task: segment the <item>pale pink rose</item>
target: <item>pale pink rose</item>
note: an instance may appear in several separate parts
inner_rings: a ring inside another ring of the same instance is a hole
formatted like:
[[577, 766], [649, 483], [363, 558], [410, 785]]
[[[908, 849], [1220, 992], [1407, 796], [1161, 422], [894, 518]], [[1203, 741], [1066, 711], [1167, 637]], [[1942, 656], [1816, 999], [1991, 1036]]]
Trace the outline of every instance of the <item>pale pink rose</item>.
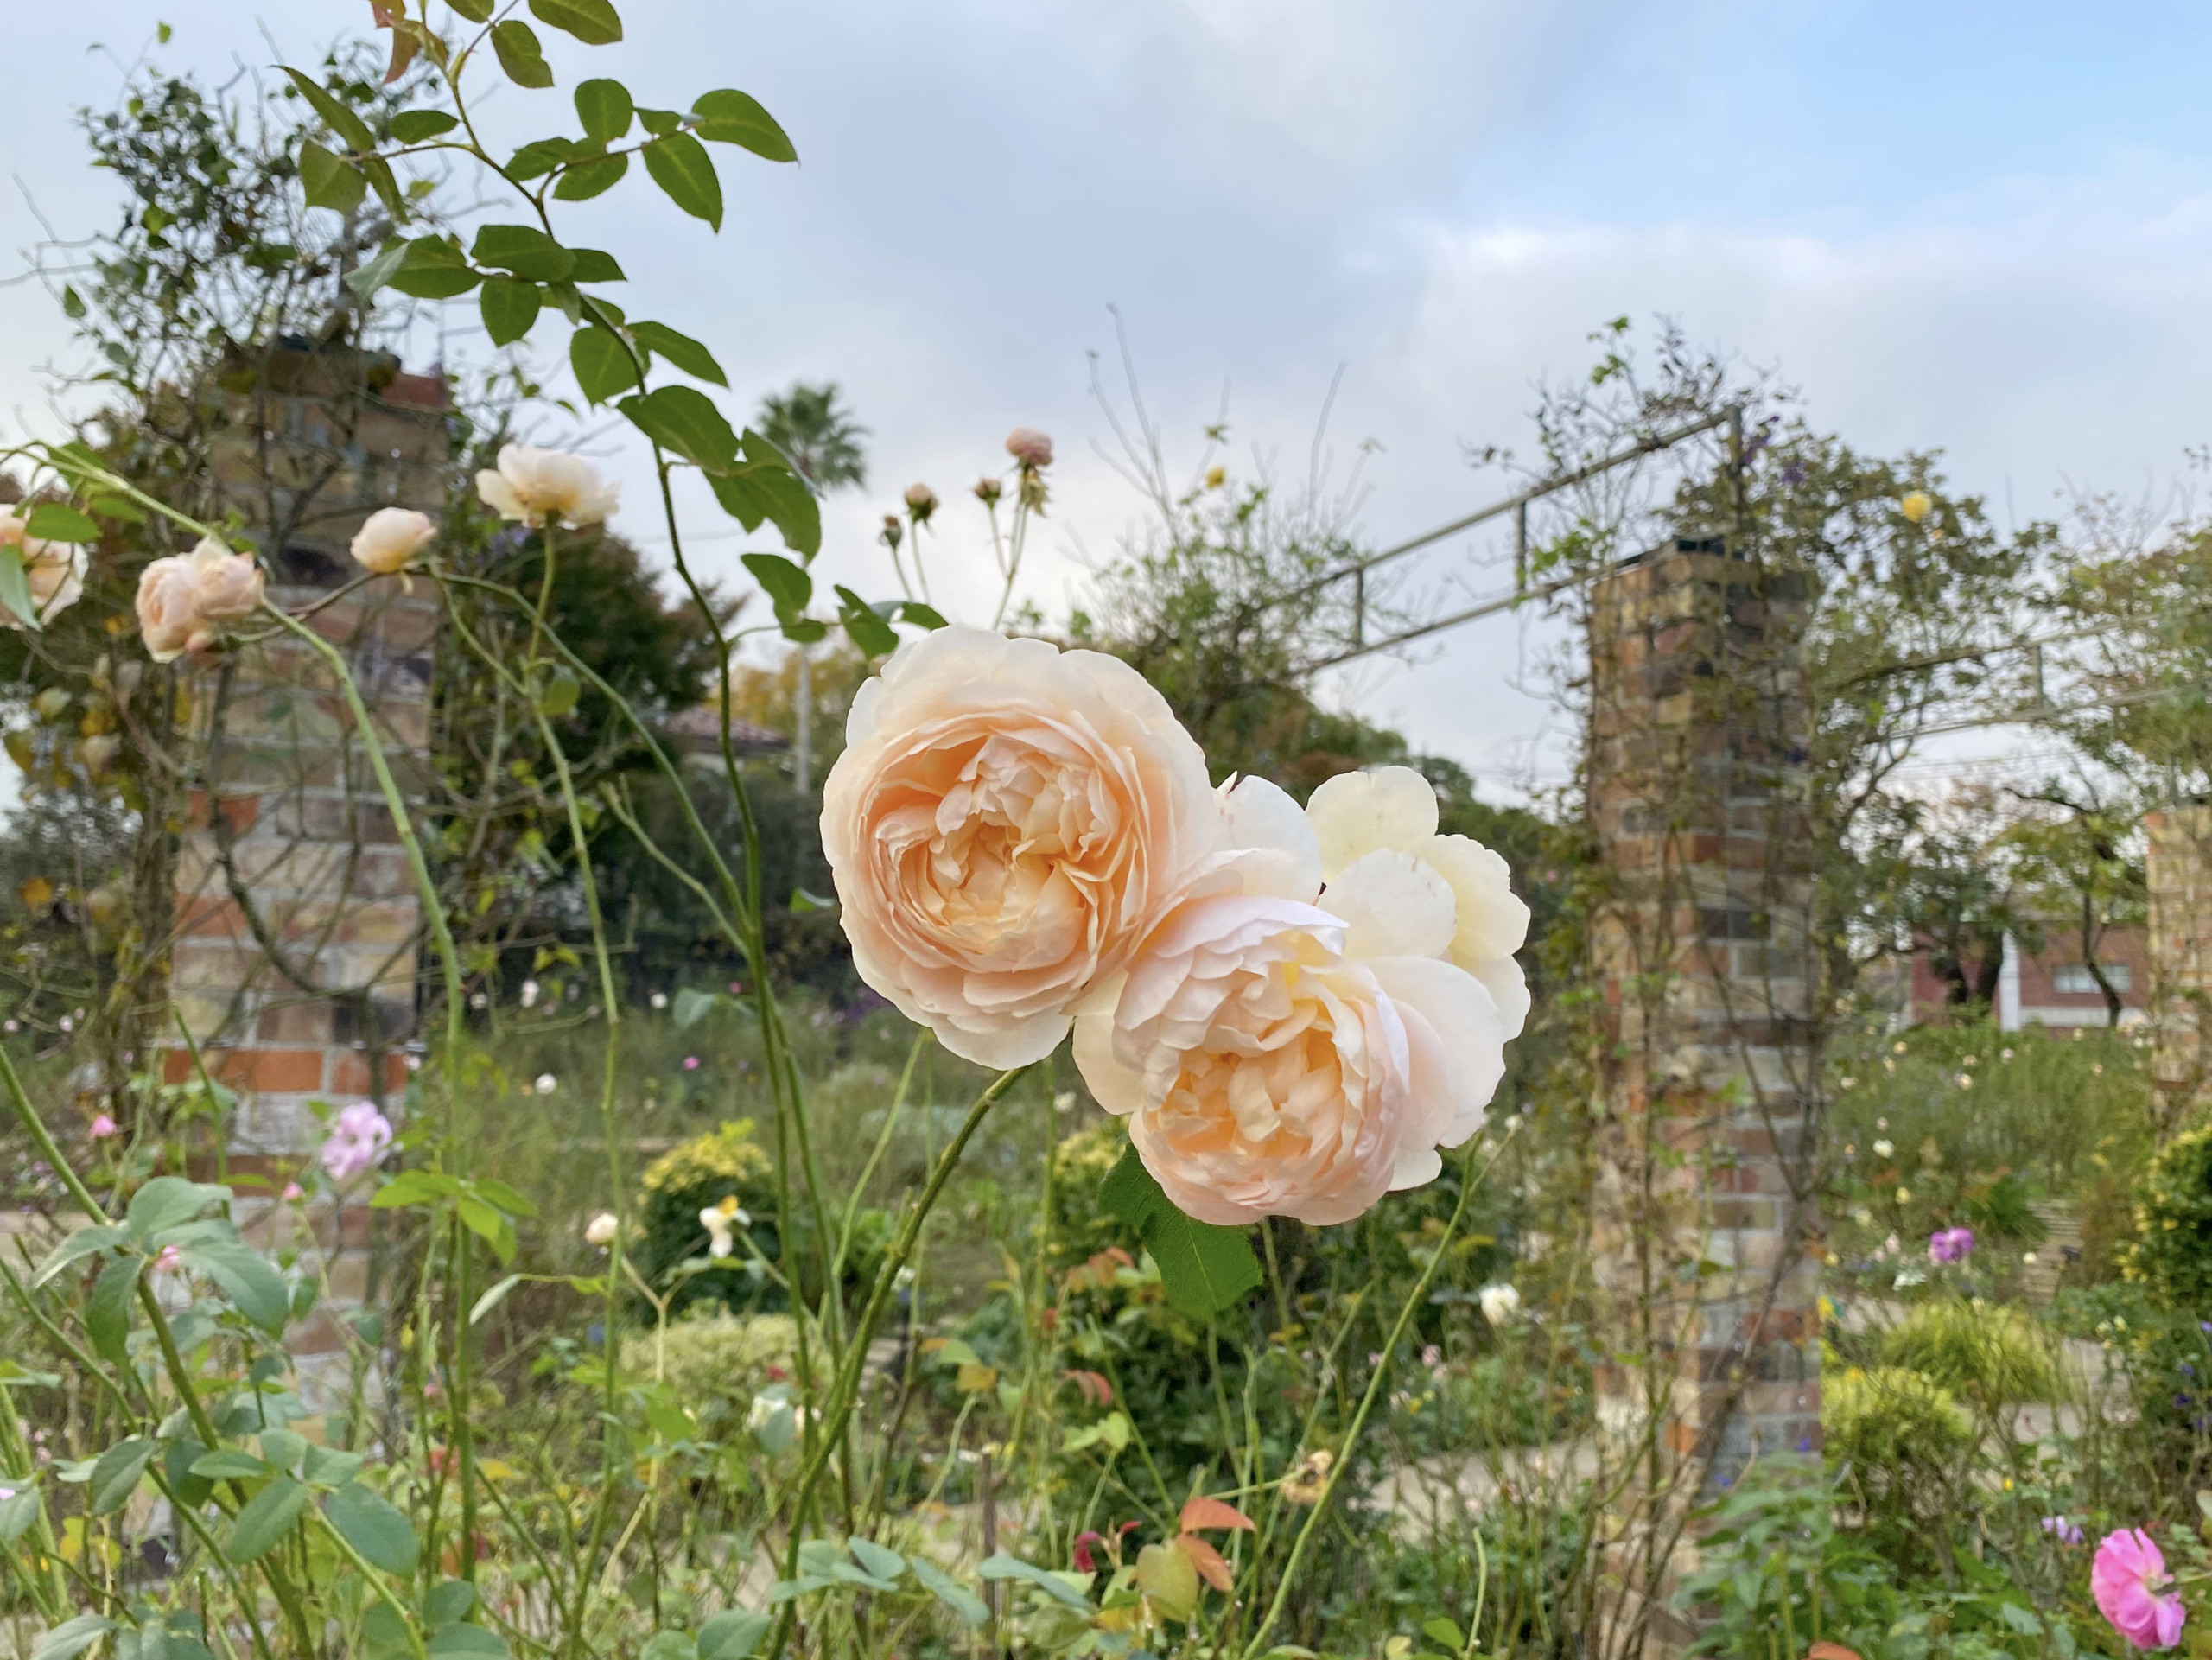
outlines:
[[1324, 881], [1334, 881], [1349, 865], [1382, 849], [1408, 855], [1440, 875], [1452, 890], [1455, 916], [1448, 957], [1485, 984], [1516, 1036], [1523, 1027], [1530, 1005], [1523, 973], [1513, 956], [1525, 941], [1530, 913], [1526, 904], [1510, 889], [1510, 870], [1501, 855], [1465, 836], [1439, 836], [1435, 793], [1425, 777], [1409, 767], [1392, 766], [1332, 777], [1316, 789], [1306, 809], [1319, 843]]
[[479, 499], [504, 518], [537, 527], [556, 518], [573, 527], [601, 522], [616, 509], [619, 485], [604, 480], [592, 464], [572, 454], [511, 443], [500, 449], [496, 467], [477, 473]]
[[1226, 833], [1200, 752], [1156, 690], [1118, 658], [957, 626], [908, 640], [858, 692], [848, 722], [848, 745], [825, 781], [821, 827], [856, 967], [865, 982], [963, 1059], [1000, 1069], [1027, 1064], [1051, 1053], [1086, 995], [1105, 996], [1145, 934], [1226, 851]]
[[394, 1135], [390, 1122], [371, 1103], [365, 1101], [352, 1104], [339, 1112], [331, 1133], [319, 1151], [319, 1161], [334, 1182], [343, 1184], [374, 1167], [391, 1143]]
[[203, 537], [188, 556], [197, 582], [197, 608], [202, 621], [210, 624], [239, 620], [251, 614], [262, 603], [264, 586], [264, 575], [252, 557], [233, 552], [212, 537]]
[[1050, 466], [1053, 459], [1053, 443], [1050, 436], [1033, 428], [1024, 426], [1013, 429], [1006, 441], [1006, 450], [1023, 468], [1040, 468]]
[[143, 570], [136, 598], [136, 609], [143, 639], [149, 656], [156, 662], [168, 663], [190, 651], [202, 650], [213, 640], [213, 630], [200, 614], [200, 576], [190, 557], [171, 555], [154, 561]]
[[1092, 1094], [1106, 1110], [1129, 1116], [1133, 1145], [1171, 1200], [1196, 1219], [1230, 1226], [1282, 1214], [1319, 1226], [1354, 1219], [1388, 1192], [1426, 1184], [1441, 1171], [1440, 1148], [1458, 1147], [1477, 1132], [1503, 1071], [1503, 1046], [1515, 1030], [1480, 979], [1446, 958], [1455, 939], [1455, 895], [1445, 876], [1419, 859], [1388, 848], [1361, 855], [1323, 887], [1324, 849], [1307, 816], [1275, 785], [1247, 779], [1223, 795], [1239, 894], [1203, 893], [1183, 902], [1144, 943], [1109, 1010], [1085, 1010], [1077, 1022], [1075, 1057]]
[[413, 560], [436, 536], [436, 525], [429, 515], [411, 508], [384, 507], [369, 515], [350, 543], [350, 551], [358, 563], [374, 574], [395, 574]]
[[[81, 595], [88, 555], [84, 545], [28, 537], [26, 533], [28, 510], [19, 518], [15, 510], [0, 512], [0, 546], [18, 548], [37, 621], [42, 625], [75, 603]], [[0, 606], [0, 622], [20, 630], [28, 625], [5, 607]]]
[[2186, 1617], [2183, 1604], [2177, 1593], [2157, 1594], [2171, 1584], [2161, 1550], [2145, 1532], [2139, 1529], [2117, 1530], [2106, 1536], [2097, 1548], [2091, 1571], [2091, 1588], [2099, 1609], [2118, 1633], [2133, 1647], [2145, 1650], [2177, 1645]]

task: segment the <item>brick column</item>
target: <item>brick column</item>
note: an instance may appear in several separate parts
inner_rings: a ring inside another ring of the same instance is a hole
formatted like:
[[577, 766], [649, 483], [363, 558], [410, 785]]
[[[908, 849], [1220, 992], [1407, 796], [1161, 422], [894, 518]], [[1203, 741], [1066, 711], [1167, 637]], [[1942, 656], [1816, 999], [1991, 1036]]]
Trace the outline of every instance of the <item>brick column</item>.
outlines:
[[2152, 1072], [2162, 1115], [2169, 1126], [2177, 1124], [2187, 1109], [2212, 1092], [2212, 808], [2200, 803], [2145, 815], [2150, 1011], [2157, 1033]]
[[1603, 997], [1596, 1066], [1602, 1147], [1593, 1255], [1610, 1352], [1599, 1377], [1601, 1420], [1638, 1476], [1615, 1523], [1619, 1596], [1605, 1653], [1676, 1653], [1695, 1631], [1668, 1603], [1694, 1547], [1685, 1514], [1716, 1485], [1732, 1482], [1753, 1457], [1819, 1446], [1816, 1261], [1812, 1253], [1809, 1014], [1811, 881], [1807, 761], [1808, 706], [1801, 646], [1805, 578], [1732, 557], [1716, 543], [1680, 541], [1621, 565], [1592, 588], [1587, 799], [1605, 889], [1592, 925], [1594, 980]]

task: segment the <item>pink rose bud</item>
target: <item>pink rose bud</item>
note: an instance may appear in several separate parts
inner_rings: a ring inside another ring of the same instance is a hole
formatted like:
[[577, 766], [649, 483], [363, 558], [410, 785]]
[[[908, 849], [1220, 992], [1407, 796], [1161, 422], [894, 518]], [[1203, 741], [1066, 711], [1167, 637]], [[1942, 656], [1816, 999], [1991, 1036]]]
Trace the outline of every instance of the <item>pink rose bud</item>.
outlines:
[[905, 531], [904, 522], [896, 514], [885, 514], [882, 520], [883, 529], [879, 539], [895, 553], [903, 542]]
[[1003, 493], [1003, 485], [996, 476], [987, 476], [978, 480], [972, 488], [975, 496], [988, 506], [997, 503]]
[[283, 1202], [295, 1203], [305, 1198], [305, 1190], [296, 1182], [288, 1182], [281, 1196]]
[[118, 1125], [109, 1115], [104, 1112], [96, 1116], [90, 1125], [89, 1133], [92, 1138], [98, 1140], [115, 1136], [119, 1133]]
[[917, 525], [928, 522], [938, 505], [938, 500], [933, 490], [925, 483], [918, 483], [908, 487], [903, 495], [910, 516]]
[[1053, 445], [1050, 436], [1035, 429], [1025, 426], [1014, 428], [1006, 440], [1006, 450], [1025, 469], [1040, 468], [1050, 466], [1053, 459]]

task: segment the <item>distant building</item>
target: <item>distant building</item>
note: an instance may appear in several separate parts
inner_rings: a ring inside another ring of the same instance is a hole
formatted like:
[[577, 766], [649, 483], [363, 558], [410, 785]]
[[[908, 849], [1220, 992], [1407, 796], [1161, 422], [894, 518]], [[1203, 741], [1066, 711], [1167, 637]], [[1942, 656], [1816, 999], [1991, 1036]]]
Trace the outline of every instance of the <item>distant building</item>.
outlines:
[[[709, 702], [677, 712], [662, 723], [662, 728], [689, 757], [713, 759], [718, 766], [721, 749], [716, 706]], [[732, 748], [740, 757], [780, 753], [790, 748], [790, 740], [780, 733], [741, 718], [732, 718], [727, 725]]]
[[[1993, 1009], [2000, 1030], [2013, 1031], [2037, 1023], [2048, 1027], [2095, 1027], [2107, 1025], [2111, 1014], [2104, 994], [2082, 957], [2079, 930], [2056, 924], [2045, 927], [2042, 950], [2025, 952], [2015, 938], [2006, 935]], [[2097, 964], [2121, 1003], [2120, 1023], [2132, 1025], [2148, 1018], [2152, 978], [2146, 932], [2141, 928], [2114, 925], [2102, 930], [2098, 941]], [[1908, 1024], [1942, 1018], [1949, 1008], [1947, 984], [1936, 972], [1924, 946], [1911, 959]]]

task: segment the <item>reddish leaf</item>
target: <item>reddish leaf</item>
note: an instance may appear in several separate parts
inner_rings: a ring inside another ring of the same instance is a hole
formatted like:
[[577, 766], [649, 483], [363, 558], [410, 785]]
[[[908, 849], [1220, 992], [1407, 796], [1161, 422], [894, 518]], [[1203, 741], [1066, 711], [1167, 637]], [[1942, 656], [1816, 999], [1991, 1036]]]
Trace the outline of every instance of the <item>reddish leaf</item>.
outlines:
[[1808, 1650], [1807, 1660], [1860, 1660], [1860, 1657], [1853, 1650], [1839, 1644], [1823, 1640], [1814, 1644]]
[[1236, 1508], [1220, 1500], [1205, 1496], [1197, 1496], [1187, 1501], [1180, 1514], [1179, 1525], [1185, 1534], [1205, 1529], [1219, 1529], [1255, 1530], [1255, 1523]]
[[1102, 1407], [1110, 1405], [1113, 1399], [1113, 1389], [1109, 1380], [1097, 1371], [1087, 1370], [1071, 1370], [1065, 1374], [1067, 1380], [1074, 1384], [1088, 1403]]
[[1233, 1587], [1234, 1575], [1229, 1565], [1214, 1547], [1195, 1535], [1185, 1532], [1171, 1541], [1171, 1545], [1187, 1558], [1200, 1577], [1218, 1591], [1228, 1593]]

